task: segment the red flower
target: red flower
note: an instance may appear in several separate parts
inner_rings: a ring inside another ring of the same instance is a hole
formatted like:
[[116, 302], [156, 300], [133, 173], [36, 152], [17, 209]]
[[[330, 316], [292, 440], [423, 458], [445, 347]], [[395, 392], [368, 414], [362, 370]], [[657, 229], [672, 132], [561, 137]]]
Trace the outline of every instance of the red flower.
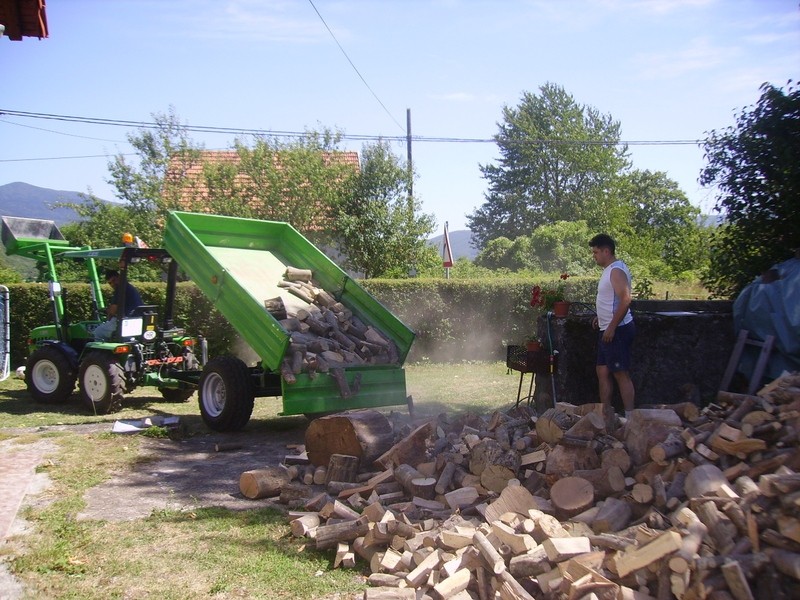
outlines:
[[565, 300], [565, 285], [564, 281], [570, 276], [567, 272], [560, 275], [560, 281], [551, 287], [542, 287], [538, 285], [534, 286], [531, 291], [531, 296], [530, 305], [535, 308], [543, 308], [547, 311], [552, 310], [554, 303]]

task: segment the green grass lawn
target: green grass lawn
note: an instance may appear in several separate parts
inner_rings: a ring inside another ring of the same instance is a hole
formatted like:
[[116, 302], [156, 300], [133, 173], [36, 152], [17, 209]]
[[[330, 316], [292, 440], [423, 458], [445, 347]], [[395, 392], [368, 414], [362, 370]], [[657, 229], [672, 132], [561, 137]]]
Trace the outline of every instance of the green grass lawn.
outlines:
[[[137, 464], [139, 436], [117, 436], [106, 433], [77, 434], [69, 431], [36, 430], [40, 427], [89, 423], [110, 423], [118, 419], [133, 419], [156, 414], [175, 414], [191, 424], [190, 436], [207, 433], [200, 419], [196, 395], [185, 403], [167, 403], [153, 389], [140, 389], [128, 399], [122, 412], [98, 416], [86, 414], [77, 397], [63, 405], [39, 405], [29, 398], [22, 381], [13, 378], [0, 383], [0, 439], [27, 444], [47, 437], [59, 446], [58, 456], [40, 467], [53, 480], [53, 486], [42, 494], [44, 501], [26, 509], [23, 516], [32, 524], [33, 532], [0, 546], [0, 554], [9, 560], [12, 572], [26, 585], [29, 597], [90, 599], [133, 598], [184, 599], [203, 598], [293, 598], [354, 597], [364, 586], [363, 563], [355, 570], [330, 569], [334, 552], [318, 552], [290, 535], [285, 516], [279, 511], [261, 508], [242, 512], [213, 508], [190, 511], [155, 511], [148, 519], [126, 522], [77, 521], [74, 516], [82, 510], [86, 490]], [[464, 363], [460, 364], [411, 364], [406, 367], [408, 393], [413, 396], [416, 418], [470, 411], [485, 414], [514, 405], [520, 375], [508, 373], [503, 363]], [[280, 399], [257, 399], [249, 430], [304, 427], [305, 417], [279, 417]], [[11, 432], [11, 428], [36, 428], [31, 432]]]

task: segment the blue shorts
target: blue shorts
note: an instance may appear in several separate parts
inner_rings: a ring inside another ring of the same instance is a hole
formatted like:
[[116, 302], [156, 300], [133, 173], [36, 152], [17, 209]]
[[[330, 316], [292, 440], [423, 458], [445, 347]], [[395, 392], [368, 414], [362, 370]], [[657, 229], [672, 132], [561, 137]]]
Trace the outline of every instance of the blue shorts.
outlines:
[[631, 348], [635, 333], [635, 326], [633, 320], [625, 325], [618, 326], [615, 331], [615, 335], [611, 342], [605, 343], [602, 338], [603, 332], [599, 332], [598, 341], [597, 366], [607, 366], [611, 372], [626, 371], [630, 371], [631, 355]]

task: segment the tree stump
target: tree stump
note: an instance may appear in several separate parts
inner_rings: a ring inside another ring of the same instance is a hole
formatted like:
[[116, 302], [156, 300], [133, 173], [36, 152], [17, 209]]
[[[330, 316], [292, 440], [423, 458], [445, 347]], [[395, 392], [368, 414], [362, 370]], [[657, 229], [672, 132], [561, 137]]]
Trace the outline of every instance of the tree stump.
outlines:
[[392, 446], [393, 438], [392, 426], [384, 415], [374, 410], [348, 412], [316, 418], [310, 423], [305, 433], [305, 445], [310, 462], [317, 466], [329, 464], [331, 455], [338, 454], [358, 457], [361, 465], [370, 465]]

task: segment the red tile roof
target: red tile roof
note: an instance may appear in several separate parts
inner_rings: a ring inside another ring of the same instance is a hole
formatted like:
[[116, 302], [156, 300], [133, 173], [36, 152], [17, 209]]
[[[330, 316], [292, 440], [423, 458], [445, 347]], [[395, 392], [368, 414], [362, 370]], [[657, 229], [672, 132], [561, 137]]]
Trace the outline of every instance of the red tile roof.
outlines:
[[38, 37], [39, 39], [48, 37], [45, 0], [0, 0], [0, 25], [5, 26], [4, 35], [15, 41], [20, 41], [24, 37]]
[[[167, 174], [167, 181], [180, 187], [174, 199], [185, 209], [192, 210], [204, 210], [197, 205], [210, 197], [204, 176], [204, 165], [221, 165], [228, 164], [235, 165], [239, 163], [240, 157], [236, 151], [204, 151], [188, 160], [177, 155], [171, 159]], [[356, 172], [360, 169], [359, 157], [357, 152], [322, 152], [323, 160], [328, 164], [333, 162], [344, 165], [351, 165]], [[248, 175], [237, 171], [233, 182], [237, 187], [246, 185], [249, 181]], [[321, 229], [319, 222], [311, 226], [311, 229]], [[276, 158], [280, 169], [280, 152]]]

